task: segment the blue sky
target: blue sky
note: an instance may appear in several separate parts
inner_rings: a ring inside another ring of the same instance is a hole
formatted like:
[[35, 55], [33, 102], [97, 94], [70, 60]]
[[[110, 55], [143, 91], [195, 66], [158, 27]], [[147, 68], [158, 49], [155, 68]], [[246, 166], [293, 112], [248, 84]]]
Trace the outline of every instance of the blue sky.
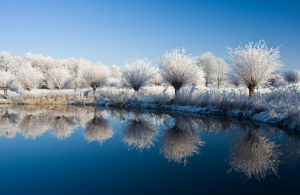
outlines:
[[245, 0], [235, 1], [231, 0], [223, 1], [190, 1], [186, 0], [134, 1], [127, 0], [119, 1], [114, 0], [106, 1], [75, 1], [58, 1], [54, 0], [50, 1], [18, 1], [10, 0], [4, 1], [0, 0], [0, 50], [7, 50], [13, 54], [23, 56], [26, 52], [38, 53], [56, 58], [81, 57], [94, 61], [99, 60], [108, 65], [114, 64], [121, 65], [127, 60], [138, 57], [150, 57], [154, 62], [167, 50], [174, 48], [185, 48], [188, 53], [199, 55], [207, 51], [213, 52], [218, 57], [228, 58], [227, 53], [227, 46], [234, 47], [243, 44], [248, 40], [253, 41], [264, 39], [270, 47], [280, 46], [282, 59], [288, 69], [296, 68], [300, 69], [299, 55], [300, 49], [300, 2], [285, 0], [281, 1], [253, 0], [249, 1]]

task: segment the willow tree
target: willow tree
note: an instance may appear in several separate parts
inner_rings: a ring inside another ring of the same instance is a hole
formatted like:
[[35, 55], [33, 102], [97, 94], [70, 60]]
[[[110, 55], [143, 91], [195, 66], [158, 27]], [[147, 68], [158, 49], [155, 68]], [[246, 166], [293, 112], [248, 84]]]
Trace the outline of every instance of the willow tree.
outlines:
[[232, 59], [232, 65], [231, 70], [233, 74], [237, 78], [246, 85], [249, 91], [249, 97], [253, 97], [255, 88], [260, 85], [267, 82], [270, 77], [274, 72], [280, 68], [282, 64], [280, 58], [280, 53], [278, 48], [268, 48], [264, 41], [260, 41], [254, 44], [250, 42], [243, 47], [238, 47], [234, 49], [229, 48], [229, 54]]
[[161, 74], [165, 82], [169, 84], [174, 87], [175, 91], [175, 95], [180, 89], [180, 88], [186, 85], [195, 83], [195, 81], [204, 76], [202, 69], [196, 65], [194, 58], [192, 56], [185, 54], [184, 50], [180, 50], [176, 49], [171, 52], [166, 52], [162, 57], [159, 65]]
[[124, 84], [132, 88], [136, 91], [137, 91], [142, 87], [146, 86], [152, 79], [154, 75], [154, 70], [151, 66], [151, 61], [147, 60], [149, 59], [143, 59], [139, 58], [127, 64], [123, 67], [122, 71], [122, 75]]

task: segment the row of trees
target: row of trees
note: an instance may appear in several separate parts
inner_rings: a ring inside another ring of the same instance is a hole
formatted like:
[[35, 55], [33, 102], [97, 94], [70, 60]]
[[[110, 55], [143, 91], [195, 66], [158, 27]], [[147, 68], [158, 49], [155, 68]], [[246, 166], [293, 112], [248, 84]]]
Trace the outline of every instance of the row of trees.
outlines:
[[[239, 47], [235, 49], [230, 48], [228, 53], [231, 58], [231, 64], [230, 69], [224, 59], [217, 58], [211, 53], [206, 53], [200, 57], [194, 57], [184, 52], [186, 51], [176, 49], [170, 52], [167, 51], [160, 59], [158, 66], [153, 66], [150, 60], [139, 58], [126, 63], [122, 68], [114, 65], [110, 68], [99, 62], [93, 63], [84, 59], [76, 60], [72, 58], [68, 59], [56, 60], [50, 57], [45, 57], [41, 55], [26, 54], [24, 58], [11, 56], [11, 54], [7, 52], [0, 53], [0, 88], [4, 90], [4, 96], [7, 97], [7, 90], [17, 86], [29, 91], [35, 88], [43, 88], [54, 89], [91, 87], [95, 93], [97, 88], [107, 85], [116, 86], [127, 86], [137, 91], [142, 87], [150, 84], [159, 85], [166, 83], [174, 87], [175, 93], [182, 87], [188, 85], [196, 85], [205, 84], [206, 87], [214, 84], [220, 87], [226, 80], [237, 86], [241, 84], [245, 85], [249, 90], [249, 97], [253, 96], [255, 88], [266, 83], [275, 83], [278, 79], [278, 70], [282, 65], [278, 48], [268, 48], [264, 41], [260, 41], [256, 43], [249, 43], [243, 47]], [[290, 71], [283, 74], [284, 78], [289, 82], [299, 82], [300, 78], [300, 71]]]

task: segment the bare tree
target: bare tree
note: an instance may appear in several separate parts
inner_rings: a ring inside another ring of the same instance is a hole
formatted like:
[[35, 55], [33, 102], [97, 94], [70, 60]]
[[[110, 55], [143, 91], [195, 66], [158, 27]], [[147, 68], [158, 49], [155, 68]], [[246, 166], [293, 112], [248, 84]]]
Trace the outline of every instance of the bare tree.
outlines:
[[266, 82], [271, 75], [282, 65], [280, 59], [279, 48], [267, 48], [265, 41], [260, 41], [254, 44], [250, 42], [244, 47], [238, 47], [234, 49], [229, 48], [229, 55], [231, 56], [233, 65], [231, 68], [231, 70], [236, 77], [237, 78], [248, 87], [249, 93], [249, 97], [252, 97], [254, 95], [254, 91], [257, 86]]
[[300, 71], [298, 70], [291, 70], [286, 72], [283, 74], [283, 75], [286, 82], [291, 83], [298, 83], [300, 80]]
[[200, 79], [197, 77], [203, 77], [203, 71], [195, 64], [195, 60], [190, 55], [186, 55], [183, 50], [181, 51], [177, 49], [176, 49], [171, 52], [166, 52], [162, 57], [159, 65], [161, 74], [165, 82], [169, 83], [170, 85], [174, 87], [176, 94], [179, 89], [185, 85], [189, 84], [193, 84], [196, 80]]
[[69, 73], [66, 69], [62, 68], [53, 68], [48, 72], [47, 81], [48, 79], [48, 84], [50, 89], [62, 89], [66, 83], [71, 77]]
[[215, 65], [214, 69], [214, 73], [218, 88], [222, 85], [226, 77], [227, 68], [227, 64], [224, 59], [218, 58]]
[[154, 70], [151, 66], [151, 62], [147, 59], [143, 59], [139, 58], [127, 64], [123, 67], [122, 71], [122, 75], [124, 84], [132, 88], [136, 91], [138, 91], [141, 87], [145, 86], [150, 82], [154, 75]]

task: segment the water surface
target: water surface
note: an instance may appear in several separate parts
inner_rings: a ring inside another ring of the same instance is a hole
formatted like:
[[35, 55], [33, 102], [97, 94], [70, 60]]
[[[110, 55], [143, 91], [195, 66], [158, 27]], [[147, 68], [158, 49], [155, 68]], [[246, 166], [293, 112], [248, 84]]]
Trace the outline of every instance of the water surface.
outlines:
[[299, 164], [300, 150], [300, 135], [295, 131], [227, 118], [202, 116], [190, 116], [172, 113], [159, 113], [88, 107], [56, 106], [47, 107], [37, 106], [0, 106], [0, 194], [7, 194], [180, 194], [223, 193], [238, 194], [283, 194], [299, 194], [300, 168]]

